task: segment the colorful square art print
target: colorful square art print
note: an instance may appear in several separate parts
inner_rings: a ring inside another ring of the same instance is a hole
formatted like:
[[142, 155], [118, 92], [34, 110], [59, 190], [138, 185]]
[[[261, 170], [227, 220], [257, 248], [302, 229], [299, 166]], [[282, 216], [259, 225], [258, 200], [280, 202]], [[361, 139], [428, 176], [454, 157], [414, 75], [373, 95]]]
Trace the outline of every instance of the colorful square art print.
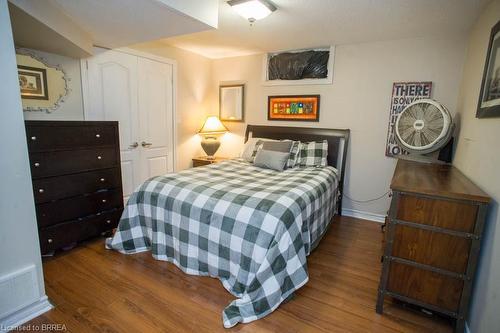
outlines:
[[289, 96], [268, 96], [268, 120], [297, 121], [312, 121], [319, 122], [320, 95], [291, 95]]

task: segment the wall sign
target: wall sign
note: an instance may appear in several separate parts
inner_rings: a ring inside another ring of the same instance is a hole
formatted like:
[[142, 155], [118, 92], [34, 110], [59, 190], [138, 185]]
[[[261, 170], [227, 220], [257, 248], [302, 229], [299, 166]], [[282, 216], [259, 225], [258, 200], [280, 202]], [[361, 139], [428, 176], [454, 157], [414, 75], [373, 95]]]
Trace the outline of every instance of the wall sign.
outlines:
[[398, 115], [407, 105], [418, 99], [425, 98], [431, 98], [432, 82], [399, 82], [393, 83], [390, 114], [386, 150], [385, 154], [389, 157], [396, 157], [400, 155], [406, 155], [409, 153], [397, 145], [393, 128]]

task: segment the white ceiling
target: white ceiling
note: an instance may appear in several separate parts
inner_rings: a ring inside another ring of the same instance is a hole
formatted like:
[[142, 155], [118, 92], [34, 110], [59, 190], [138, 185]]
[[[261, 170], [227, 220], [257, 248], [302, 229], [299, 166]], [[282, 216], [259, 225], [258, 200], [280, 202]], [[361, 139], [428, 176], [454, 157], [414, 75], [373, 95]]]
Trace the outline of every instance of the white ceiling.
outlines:
[[258, 21], [252, 26], [232, 10], [225, 0], [219, 0], [219, 29], [164, 39], [162, 42], [212, 58], [219, 58], [252, 54], [264, 52], [323, 46], [421, 37], [458, 35], [466, 33], [489, 0], [271, 0], [279, 9], [264, 20]]
[[114, 48], [167, 37], [206, 30], [217, 26], [217, 14], [218, 0], [88, 0], [44, 0], [52, 5], [56, 6], [64, 12], [80, 27], [91, 35], [95, 45]]

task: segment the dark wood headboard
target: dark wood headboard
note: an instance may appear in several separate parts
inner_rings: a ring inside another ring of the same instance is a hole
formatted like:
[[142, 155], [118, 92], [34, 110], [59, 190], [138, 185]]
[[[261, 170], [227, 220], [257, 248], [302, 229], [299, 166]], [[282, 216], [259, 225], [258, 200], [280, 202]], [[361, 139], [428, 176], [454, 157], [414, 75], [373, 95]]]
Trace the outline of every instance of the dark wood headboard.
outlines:
[[334, 129], [324, 128], [302, 127], [269, 126], [259, 125], [247, 125], [245, 136], [245, 142], [251, 137], [256, 137], [274, 139], [288, 139], [301, 141], [303, 142], [328, 140], [328, 165], [335, 167], [340, 172], [339, 189], [340, 194], [339, 198], [338, 207], [339, 214], [341, 214], [342, 200], [345, 175], [346, 158], [350, 134], [350, 129]]

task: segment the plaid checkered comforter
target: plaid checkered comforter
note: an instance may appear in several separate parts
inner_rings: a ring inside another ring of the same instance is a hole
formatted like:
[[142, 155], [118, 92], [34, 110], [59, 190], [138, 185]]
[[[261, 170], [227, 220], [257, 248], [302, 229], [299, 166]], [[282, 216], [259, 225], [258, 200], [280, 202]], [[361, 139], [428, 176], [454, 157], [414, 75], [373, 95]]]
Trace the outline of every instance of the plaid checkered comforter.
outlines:
[[294, 292], [308, 281], [306, 257], [317, 244], [328, 226], [335, 211], [335, 197], [337, 193], [337, 171], [331, 167], [317, 167], [289, 169], [282, 172], [259, 168], [241, 160], [233, 160], [149, 179], [130, 197], [114, 237], [108, 240], [107, 247], [126, 253], [134, 253], [151, 250], [154, 258], [171, 262], [188, 274], [217, 276], [228, 291], [238, 298], [229, 304], [223, 311], [224, 327], [231, 327], [240, 322], [249, 322], [269, 314]]

